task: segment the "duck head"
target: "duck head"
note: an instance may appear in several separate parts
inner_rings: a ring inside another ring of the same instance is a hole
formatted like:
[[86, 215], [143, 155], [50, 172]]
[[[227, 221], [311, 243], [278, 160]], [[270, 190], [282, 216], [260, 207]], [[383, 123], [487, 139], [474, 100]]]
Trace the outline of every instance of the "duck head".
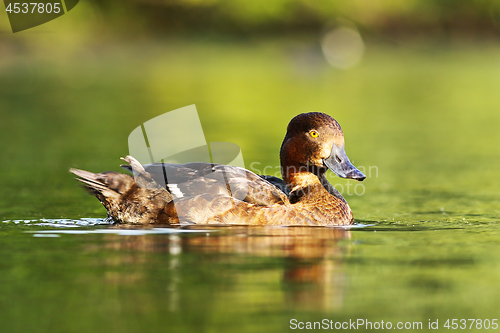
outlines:
[[352, 165], [345, 152], [343, 131], [337, 121], [325, 113], [311, 112], [298, 115], [291, 120], [287, 128], [287, 132], [281, 147], [280, 155], [283, 178], [289, 184], [297, 182], [293, 180], [298, 176], [312, 173], [317, 176], [322, 177], [328, 168], [341, 178], [355, 179], [361, 181], [367, 177], [364, 174]]

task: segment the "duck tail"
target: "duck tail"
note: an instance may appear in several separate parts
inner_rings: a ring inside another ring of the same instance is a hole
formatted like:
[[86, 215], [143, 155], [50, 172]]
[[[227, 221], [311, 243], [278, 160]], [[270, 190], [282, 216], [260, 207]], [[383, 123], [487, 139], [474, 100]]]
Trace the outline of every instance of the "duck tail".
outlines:
[[131, 156], [127, 156], [124, 160], [130, 164], [133, 169], [135, 177], [129, 175], [111, 171], [96, 174], [88, 171], [70, 168], [70, 172], [77, 176], [75, 179], [83, 183], [86, 189], [98, 199], [106, 209], [110, 217], [117, 222], [123, 222], [136, 224], [162, 223], [167, 224], [175, 220], [176, 216], [166, 213], [167, 205], [172, 202], [173, 198], [169, 192], [154, 181], [150, 174], [146, 172], [140, 163]]
[[76, 180], [82, 182], [87, 190], [94, 195], [107, 207], [106, 202], [118, 198], [129, 190], [135, 184], [133, 177], [128, 175], [110, 171], [97, 174], [84, 170], [71, 168], [70, 172], [77, 176]]

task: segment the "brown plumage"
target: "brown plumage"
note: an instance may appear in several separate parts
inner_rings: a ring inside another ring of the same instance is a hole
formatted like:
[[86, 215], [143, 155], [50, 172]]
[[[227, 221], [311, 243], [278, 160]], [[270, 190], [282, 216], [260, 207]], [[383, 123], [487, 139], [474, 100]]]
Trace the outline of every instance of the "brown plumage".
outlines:
[[167, 224], [188, 223], [205, 224], [284, 225], [348, 225], [353, 223], [353, 216], [350, 208], [344, 198], [325, 178], [327, 167], [341, 177], [362, 180], [366, 177], [350, 163], [344, 150], [343, 133], [339, 124], [331, 117], [323, 113], [314, 112], [297, 115], [289, 123], [280, 153], [283, 180], [268, 176], [259, 176], [247, 170], [238, 167], [205, 163], [190, 163], [182, 165], [157, 163], [143, 166], [131, 156], [123, 158], [129, 164], [122, 167], [133, 172], [134, 176], [113, 172], [95, 174], [84, 170], [70, 169], [88, 190], [97, 197], [107, 210], [109, 216], [119, 223], [142, 224]]

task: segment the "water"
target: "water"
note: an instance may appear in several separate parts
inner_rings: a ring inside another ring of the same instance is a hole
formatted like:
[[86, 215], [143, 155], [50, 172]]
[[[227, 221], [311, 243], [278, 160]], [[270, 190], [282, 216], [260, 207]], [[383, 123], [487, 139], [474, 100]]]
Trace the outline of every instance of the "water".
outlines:
[[[496, 97], [500, 78], [500, 47], [480, 44], [446, 49], [369, 45], [361, 65], [345, 72], [328, 67], [313, 41], [271, 41], [243, 43], [163, 41], [140, 44], [146, 52], [136, 52], [136, 44], [111, 46], [87, 51], [95, 57], [68, 53], [63, 64], [36, 54], [8, 58], [9, 66], [0, 66], [0, 157], [0, 222], [0, 314], [3, 332], [138, 332], [193, 331], [244, 332], [289, 330], [292, 318], [299, 322], [364, 320], [374, 322], [421, 322], [424, 329], [438, 319], [441, 330], [447, 319], [499, 319], [500, 243], [498, 217], [500, 213], [500, 181], [497, 176], [500, 159], [500, 100]], [[337, 119], [344, 129], [348, 157], [369, 176], [362, 184], [331, 177], [347, 199], [360, 226], [353, 229], [293, 227], [207, 227], [163, 229], [116, 229], [105, 220], [105, 211], [96, 199], [86, 194], [68, 172], [69, 166], [96, 171], [119, 170], [119, 157], [127, 154], [127, 136], [135, 127], [154, 116], [195, 102], [208, 140], [239, 143], [248, 169], [274, 174], [278, 165], [278, 151], [288, 120], [303, 111], [325, 111]]]
[[[0, 284], [2, 317], [9, 318], [4, 327], [10, 331], [116, 331], [135, 332], [146, 327], [152, 331], [218, 330], [230, 331], [240, 327], [241, 331], [287, 330], [291, 319], [307, 321], [363, 319], [375, 322], [422, 322], [426, 326], [429, 320], [443, 322], [447, 318], [495, 318], [498, 314], [498, 279], [499, 275], [498, 226], [478, 224], [456, 228], [444, 227], [435, 223], [430, 226], [371, 226], [349, 230], [340, 228], [258, 227], [203, 228], [180, 233], [145, 232], [132, 235], [109, 229], [76, 230], [72, 228], [23, 232], [14, 226], [3, 228], [1, 258], [2, 275]], [[58, 235], [58, 238], [37, 238], [42, 234]]]

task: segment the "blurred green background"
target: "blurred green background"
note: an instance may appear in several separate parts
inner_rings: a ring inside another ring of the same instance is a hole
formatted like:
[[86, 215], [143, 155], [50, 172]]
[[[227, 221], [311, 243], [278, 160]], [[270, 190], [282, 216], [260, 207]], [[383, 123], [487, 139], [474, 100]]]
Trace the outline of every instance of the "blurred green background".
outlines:
[[69, 166], [95, 171], [118, 170], [119, 157], [127, 154], [127, 136], [136, 126], [162, 113], [191, 104], [197, 105], [207, 141], [229, 141], [240, 145], [247, 168], [272, 174], [277, 172], [279, 149], [288, 121], [299, 112], [324, 111], [338, 120], [345, 131], [347, 152], [355, 164], [371, 173], [355, 196], [353, 183], [331, 178], [349, 199], [357, 218], [381, 220], [403, 215], [415, 220], [422, 220], [421, 214], [454, 211], [459, 220], [466, 214], [485, 214], [480, 218], [490, 219], [498, 213], [499, 124], [500, 120], [498, 90], [500, 80], [499, 1], [466, 1], [423, 0], [401, 1], [257, 1], [172, 1], [82, 1], [69, 13], [49, 23], [14, 34], [10, 32], [6, 13], [0, 14], [0, 127], [1, 185], [0, 218], [20, 218], [102, 216], [104, 211], [97, 201], [86, 197], [67, 172]]

